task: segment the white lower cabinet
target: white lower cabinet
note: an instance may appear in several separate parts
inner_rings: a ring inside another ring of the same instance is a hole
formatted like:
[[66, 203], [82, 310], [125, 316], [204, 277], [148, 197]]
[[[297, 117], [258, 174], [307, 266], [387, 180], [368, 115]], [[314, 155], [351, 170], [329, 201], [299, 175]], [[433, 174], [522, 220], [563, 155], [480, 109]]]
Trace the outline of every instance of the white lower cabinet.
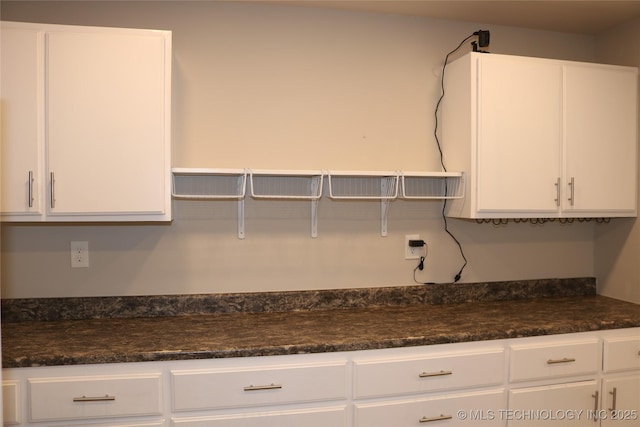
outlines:
[[347, 426], [348, 413], [346, 404], [342, 406], [317, 408], [310, 408], [291, 410], [284, 410], [269, 412], [256, 412], [225, 415], [183, 418], [172, 419], [172, 427], [253, 427], [255, 426], [266, 427], [342, 427]]
[[635, 336], [615, 337], [604, 340], [603, 365], [604, 376], [601, 395], [602, 399], [601, 412], [602, 426], [625, 426], [638, 425], [640, 418], [640, 334]]
[[504, 407], [506, 399], [504, 388], [495, 390], [481, 391], [461, 394], [441, 395], [430, 397], [355, 404], [354, 425], [358, 427], [407, 427], [420, 425], [473, 426], [477, 425], [486, 426], [503, 426], [504, 422], [500, 419], [499, 410]]
[[632, 425], [636, 426], [640, 421], [640, 374], [628, 377], [612, 378], [603, 380], [602, 395], [602, 405], [600, 413], [602, 420], [602, 426], [619, 425]]
[[601, 369], [602, 352], [600, 339], [596, 337], [580, 338], [564, 338], [560, 340], [555, 337], [526, 340], [522, 343], [517, 342], [510, 346], [510, 371], [509, 380], [514, 386], [509, 393], [509, 405], [505, 417], [509, 426], [535, 426], [544, 424], [553, 427], [558, 426], [593, 425], [597, 418], [597, 410], [599, 403], [599, 387], [597, 377]]
[[504, 425], [496, 411], [506, 407], [505, 372], [505, 349], [503, 344], [468, 343], [464, 345], [447, 345], [424, 348], [422, 352], [393, 350], [381, 350], [354, 359], [354, 427], [400, 427], [422, 425], [468, 426], [473, 425], [500, 426]]
[[510, 385], [508, 410], [505, 414], [508, 426], [600, 426], [623, 425], [638, 425], [640, 418], [640, 328], [632, 329], [531, 338], [514, 341], [510, 346]]
[[542, 425], [554, 427], [561, 426], [595, 425], [593, 420], [597, 421], [598, 383], [596, 379], [592, 380], [516, 389], [511, 390], [509, 394], [509, 410], [504, 414], [509, 426], [535, 426]]
[[549, 336], [389, 349], [313, 354], [154, 362], [3, 369], [4, 426], [41, 427], [274, 427], [371, 427], [438, 426], [597, 426], [638, 425], [640, 406], [640, 327]]

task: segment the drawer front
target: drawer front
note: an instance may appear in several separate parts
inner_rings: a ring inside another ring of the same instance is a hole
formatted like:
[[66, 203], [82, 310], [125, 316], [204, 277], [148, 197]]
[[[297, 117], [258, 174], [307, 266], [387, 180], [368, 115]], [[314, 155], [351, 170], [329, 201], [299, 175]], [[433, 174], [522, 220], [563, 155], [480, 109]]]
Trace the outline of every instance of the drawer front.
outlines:
[[596, 373], [599, 369], [599, 358], [600, 348], [598, 340], [584, 341], [560, 344], [534, 345], [536, 346], [525, 345], [521, 346], [515, 345], [511, 347], [510, 378], [511, 382], [525, 381]]
[[341, 407], [321, 408], [317, 408], [305, 410], [251, 413], [220, 416], [177, 419], [172, 419], [172, 426], [177, 427], [251, 427], [255, 426], [266, 427], [347, 427], [347, 411], [345, 406]]
[[528, 426], [533, 427], [548, 426], [552, 427], [579, 426], [596, 426], [594, 418], [597, 413], [599, 403], [598, 384], [595, 380], [546, 386], [533, 387], [511, 390], [509, 394], [509, 411], [504, 414], [509, 427], [516, 426], [521, 427]]
[[331, 400], [345, 399], [347, 394], [346, 362], [307, 365], [265, 366], [253, 368], [230, 370], [172, 371], [172, 394], [174, 411], [182, 411], [292, 403]]
[[631, 370], [640, 370], [640, 337], [624, 337], [626, 338], [607, 339], [604, 341], [603, 366], [604, 372], [611, 372]]
[[19, 381], [9, 380], [2, 382], [2, 389], [4, 424], [6, 426], [20, 424], [21, 420], [20, 416], [21, 412], [20, 403], [20, 385]]
[[354, 394], [355, 398], [363, 398], [438, 391], [462, 388], [502, 384], [504, 380], [504, 349], [494, 349], [489, 351], [460, 354], [450, 354], [433, 357], [417, 358], [413, 359], [369, 360], [355, 361], [355, 379]]
[[403, 400], [391, 402], [360, 404], [355, 404], [355, 427], [394, 427], [443, 426], [451, 427], [464, 426], [505, 426], [501, 414], [506, 406], [505, 392], [501, 389], [492, 391], [462, 394], [428, 399], [421, 399]]
[[158, 415], [162, 414], [161, 382], [161, 373], [145, 375], [85, 377], [49, 378], [36, 378], [28, 380], [29, 395], [30, 421], [103, 418], [126, 416]]

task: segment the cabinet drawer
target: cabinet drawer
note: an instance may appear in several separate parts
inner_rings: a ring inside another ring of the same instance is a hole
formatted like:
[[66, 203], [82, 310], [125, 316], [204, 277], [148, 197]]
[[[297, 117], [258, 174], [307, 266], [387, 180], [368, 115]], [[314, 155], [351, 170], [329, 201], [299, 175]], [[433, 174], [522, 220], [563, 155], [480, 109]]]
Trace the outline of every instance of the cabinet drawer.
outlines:
[[172, 427], [245, 427], [250, 426], [271, 427], [346, 427], [347, 423], [347, 411], [345, 406], [338, 407], [306, 409], [286, 411], [251, 413], [218, 416], [177, 419], [172, 420]]
[[506, 400], [504, 390], [499, 390], [453, 395], [427, 399], [416, 399], [387, 402], [360, 404], [355, 404], [355, 427], [409, 427], [434, 425], [435, 426], [504, 426], [500, 415], [506, 406]]
[[359, 398], [439, 391], [459, 388], [483, 386], [501, 384], [504, 379], [504, 349], [499, 348], [480, 352], [457, 354], [443, 354], [438, 356], [408, 359], [368, 360], [361, 360], [355, 361], [355, 374], [354, 397]]
[[162, 411], [161, 386], [161, 374], [143, 375], [85, 377], [47, 378], [34, 378], [28, 380], [30, 417], [31, 421], [102, 418], [126, 416], [159, 415]]
[[596, 373], [599, 369], [599, 344], [598, 339], [593, 340], [556, 344], [526, 345], [515, 345], [511, 347], [510, 381], [514, 382]]
[[21, 412], [20, 405], [20, 382], [11, 380], [2, 382], [2, 390], [4, 426], [20, 424], [21, 421], [20, 416]]
[[640, 337], [627, 337], [623, 338], [605, 339], [604, 343], [603, 364], [603, 368], [604, 372], [611, 372], [631, 370], [640, 370]]
[[347, 391], [346, 362], [307, 365], [265, 366], [242, 369], [233, 369], [172, 371], [173, 399], [173, 410], [182, 411], [290, 403], [345, 399]]

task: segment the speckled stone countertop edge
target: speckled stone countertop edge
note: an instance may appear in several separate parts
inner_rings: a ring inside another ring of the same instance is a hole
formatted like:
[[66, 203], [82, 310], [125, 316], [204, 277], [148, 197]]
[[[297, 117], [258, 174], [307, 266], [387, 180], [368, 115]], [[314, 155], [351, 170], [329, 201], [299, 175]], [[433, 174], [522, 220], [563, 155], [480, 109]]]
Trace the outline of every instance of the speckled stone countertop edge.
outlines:
[[98, 356], [35, 358], [24, 358], [3, 364], [3, 368], [13, 368], [51, 366], [152, 362], [160, 362], [255, 357], [296, 355], [374, 350], [474, 342], [483, 342], [516, 338], [536, 337], [561, 334], [587, 332], [640, 327], [640, 322], [630, 322], [630, 323], [612, 324], [593, 326], [579, 326], [563, 328], [551, 328], [547, 329], [531, 328], [492, 333], [470, 334], [463, 333], [430, 337], [408, 337], [349, 343], [337, 344], [328, 343], [322, 344], [304, 345], [262, 346], [258, 347], [217, 350], [193, 351], [161, 351], [144, 353], [114, 354], [110, 356]]
[[5, 299], [1, 301], [2, 322], [73, 320], [112, 318], [159, 317], [206, 314], [259, 313], [348, 309], [377, 306], [396, 306], [414, 304], [447, 304], [480, 301], [502, 301], [546, 297], [587, 296], [596, 294], [596, 280], [592, 277], [489, 282], [440, 284], [341, 289], [239, 293], [168, 295], [95, 297]]

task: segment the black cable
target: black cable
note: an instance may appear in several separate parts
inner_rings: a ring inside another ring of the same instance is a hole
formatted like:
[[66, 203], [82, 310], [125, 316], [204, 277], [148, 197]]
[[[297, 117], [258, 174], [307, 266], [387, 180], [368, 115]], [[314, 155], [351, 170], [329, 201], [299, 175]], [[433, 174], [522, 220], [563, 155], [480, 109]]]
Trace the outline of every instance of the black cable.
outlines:
[[[440, 141], [437, 134], [438, 130], [438, 114], [441, 103], [445, 95], [445, 71], [450, 56], [455, 52], [462, 47], [463, 44], [478, 34], [474, 33], [462, 40], [458, 46], [446, 55], [441, 76], [441, 95], [436, 105], [435, 114], [434, 112], [435, 120], [434, 136], [439, 151], [441, 164], [444, 172], [448, 172], [445, 165], [443, 153]], [[444, 230], [453, 240], [458, 246], [460, 254], [464, 261], [464, 262], [458, 273], [455, 275], [453, 283], [457, 282], [461, 279], [462, 273], [468, 262], [463, 250], [462, 245], [449, 229], [446, 214], [447, 199], [445, 198], [443, 202], [442, 213], [441, 211], [444, 224]], [[445, 177], [445, 197], [447, 193], [447, 182]], [[415, 269], [414, 271], [414, 280], [415, 278]]]
[[434, 135], [440, 155], [440, 159], [442, 167], [444, 172], [447, 172], [446, 166], [445, 166], [443, 158], [443, 153], [440, 141], [437, 134], [438, 128], [438, 114], [440, 106], [445, 94], [445, 88], [444, 84], [445, 70], [448, 63], [449, 57], [459, 49], [461, 48], [464, 43], [476, 35], [472, 34], [463, 40], [462, 40], [458, 46], [453, 50], [446, 55], [442, 71], [441, 78], [441, 95], [437, 102], [435, 110], [435, 122]]

